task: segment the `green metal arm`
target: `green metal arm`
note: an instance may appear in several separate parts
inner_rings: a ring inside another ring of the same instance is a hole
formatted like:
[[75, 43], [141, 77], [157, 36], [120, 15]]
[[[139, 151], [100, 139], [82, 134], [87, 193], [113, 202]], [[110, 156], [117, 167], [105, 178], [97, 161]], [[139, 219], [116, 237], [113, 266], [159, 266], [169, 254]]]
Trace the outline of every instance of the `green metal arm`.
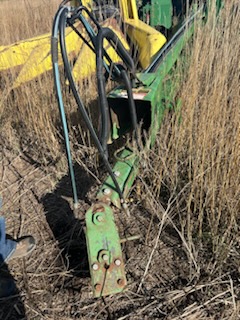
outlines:
[[[121, 208], [121, 203], [113, 182], [111, 178], [107, 177], [100, 189], [97, 195], [98, 202], [91, 207], [87, 212], [86, 217], [86, 232], [89, 262], [93, 287], [94, 296], [96, 297], [118, 293], [126, 288], [126, 281], [123, 260], [117, 228], [114, 222], [114, 207]], [[142, 84], [133, 90], [133, 94], [137, 108], [140, 113], [144, 111], [148, 112], [151, 120], [149, 130], [151, 138], [151, 144], [154, 143], [158, 129], [161, 123], [167, 106], [162, 100], [172, 99], [166, 95], [171, 95], [171, 90], [166, 90], [166, 86], [165, 79], [178, 59], [187, 41], [193, 32], [193, 26], [180, 33], [173, 46], [167, 49], [156, 68], [155, 72], [146, 72], [137, 75]], [[116, 157], [116, 162], [113, 170], [122, 192], [127, 197], [136, 177], [138, 170], [139, 159], [133, 151], [125, 148]], [[121, 115], [124, 111], [124, 106], [126, 103], [126, 91], [123, 87], [118, 87], [110, 93], [108, 97], [110, 105], [121, 123]], [[101, 221], [97, 221], [99, 216]], [[119, 105], [119, 111], [116, 105]], [[105, 258], [103, 260], [103, 253]]]
[[[128, 196], [137, 174], [140, 160], [133, 150], [125, 147], [115, 155], [116, 162], [112, 171], [108, 171], [111, 176], [108, 176], [100, 188], [97, 194], [97, 202], [90, 207], [86, 214], [86, 235], [89, 264], [94, 295], [95, 297], [99, 297], [118, 293], [124, 290], [127, 286], [127, 282], [124, 267], [124, 260], [121, 249], [121, 240], [114, 220], [114, 208], [126, 210], [126, 202], [123, 202]], [[145, 148], [150, 147], [154, 144], [158, 130], [160, 126], [166, 111], [171, 105], [171, 101], [174, 95], [174, 87], [170, 76], [173, 68], [176, 62], [179, 58], [186, 43], [193, 34], [193, 22], [196, 15], [203, 13], [203, 7], [196, 11], [173, 37], [156, 55], [149, 67], [135, 78], [136, 85], [132, 89], [132, 96], [135, 103], [134, 107], [136, 112], [138, 121], [143, 123], [143, 127], [149, 134], [149, 143], [145, 143]], [[131, 119], [129, 110], [128, 97], [129, 91], [127, 92], [126, 88], [119, 86], [108, 94], [108, 106], [110, 110], [109, 117], [111, 118], [112, 130], [112, 139], [116, 138], [124, 133], [131, 128]], [[168, 18], [170, 18], [172, 8], [171, 1], [153, 1], [151, 3], [156, 5], [159, 10], [163, 8], [164, 2], [167, 8]], [[163, 24], [162, 16], [153, 23], [157, 23]], [[126, 5], [130, 3], [123, 1]]]

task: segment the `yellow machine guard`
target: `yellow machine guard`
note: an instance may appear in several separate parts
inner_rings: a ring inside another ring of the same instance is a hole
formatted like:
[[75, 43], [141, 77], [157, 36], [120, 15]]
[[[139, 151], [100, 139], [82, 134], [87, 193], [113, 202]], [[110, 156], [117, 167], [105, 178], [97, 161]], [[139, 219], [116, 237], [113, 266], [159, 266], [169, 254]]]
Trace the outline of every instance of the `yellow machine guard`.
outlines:
[[[8, 46], [0, 46], [0, 71], [20, 66], [22, 66], [18, 75], [14, 82], [13, 87], [17, 87], [52, 69], [51, 52], [51, 34], [45, 34], [30, 39], [24, 40]], [[159, 32], [153, 28], [139, 20], [136, 3], [136, 0], [120, 0], [119, 3], [123, 21], [127, 27], [127, 32], [131, 40], [139, 48], [139, 60], [142, 67], [145, 68], [150, 64], [153, 57], [161, 48], [166, 43], [166, 38]], [[75, 80], [79, 81], [95, 72], [95, 54], [89, 49], [72, 29], [68, 28], [66, 38], [66, 45], [69, 53], [75, 58], [76, 62], [73, 69], [73, 75]], [[114, 19], [109, 19], [102, 25], [112, 28], [127, 49], [129, 49], [127, 42], [119, 27]], [[106, 51], [114, 62], [121, 61], [113, 48], [105, 40], [104, 44]], [[93, 0], [83, 0], [82, 3], [90, 9]], [[79, 2], [75, 0], [70, 4], [75, 5]], [[61, 59], [58, 60], [61, 64]]]
[[121, 0], [119, 2], [122, 15], [122, 19], [124, 23], [127, 27], [127, 33], [131, 40], [137, 47], [139, 51], [139, 60], [142, 67], [145, 68], [151, 63], [152, 59], [157, 52], [163, 47], [167, 40], [164, 35], [159, 32], [155, 29], [140, 20], [138, 14], [136, 2], [135, 0]]
[[[5, 70], [19, 66], [23, 66], [14, 82], [13, 87], [17, 87], [52, 69], [51, 52], [51, 34], [46, 34], [41, 36], [26, 40], [4, 47], [0, 47], [0, 71]], [[69, 28], [66, 37], [66, 45], [69, 53], [77, 59], [73, 69], [73, 77], [78, 81], [87, 77], [95, 71], [95, 54], [83, 42], [76, 33]], [[109, 23], [113, 20], [108, 20], [103, 25], [112, 29], [117, 35], [127, 49], [130, 49], [119, 27], [116, 23]], [[112, 47], [108, 45], [106, 40], [104, 45], [107, 52], [114, 62], [119, 62], [120, 58]], [[58, 63], [62, 63], [61, 58]]]

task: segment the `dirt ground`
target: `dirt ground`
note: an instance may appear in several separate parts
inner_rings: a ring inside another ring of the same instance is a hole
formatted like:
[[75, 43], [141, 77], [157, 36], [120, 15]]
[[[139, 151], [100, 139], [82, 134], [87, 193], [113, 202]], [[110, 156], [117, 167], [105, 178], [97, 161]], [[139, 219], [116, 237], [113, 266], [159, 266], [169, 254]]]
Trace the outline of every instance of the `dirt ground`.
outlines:
[[[196, 216], [189, 217], [183, 210], [179, 214], [177, 204], [174, 208], [172, 224], [166, 217], [167, 200], [161, 199], [152, 199], [143, 187], [137, 188], [143, 182], [138, 178], [131, 194], [130, 219], [122, 212], [116, 211], [115, 217], [121, 238], [128, 236], [139, 236], [138, 240], [125, 242], [122, 246], [128, 285], [123, 293], [99, 299], [93, 298], [88, 264], [85, 234], [85, 212], [94, 201], [98, 182], [79, 165], [75, 165], [79, 203], [79, 208], [73, 211], [71, 185], [66, 166], [52, 163], [47, 166], [39, 161], [40, 156], [37, 152], [45, 153], [38, 144], [34, 150], [28, 142], [34, 143], [33, 133], [30, 128], [30, 140], [24, 130], [25, 118], [22, 114], [28, 104], [23, 104], [18, 111], [22, 122], [17, 124], [23, 128], [18, 133], [19, 137], [11, 136], [7, 138], [3, 128], [0, 134], [0, 195], [4, 199], [0, 214], [6, 218], [7, 232], [11, 237], [16, 238], [29, 234], [36, 238], [36, 248], [29, 257], [11, 261], [0, 268], [0, 277], [9, 277], [15, 280], [15, 295], [0, 300], [0, 320], [68, 320], [72, 319], [121, 320], [144, 320], [151, 319], [178, 320], [240, 320], [240, 226], [237, 208], [233, 215], [235, 223], [228, 246], [224, 247], [224, 240], [220, 251], [225, 257], [213, 255], [208, 228], [202, 228], [205, 248], [198, 244], [196, 234], [191, 234], [194, 245], [189, 250], [185, 242], [186, 226], [180, 225], [181, 213], [186, 215], [181, 223], [194, 223]], [[233, 72], [239, 62], [236, 47], [239, 22], [237, 12], [233, 27], [230, 20], [226, 20], [226, 25], [217, 31], [214, 43], [214, 30], [209, 29], [209, 34], [202, 49], [200, 45], [194, 56], [199, 70], [194, 67], [189, 79], [194, 86], [185, 86], [182, 96], [194, 96], [198, 89], [191, 90], [198, 83], [216, 92], [211, 96], [211, 90], [204, 91], [200, 96], [186, 105], [199, 107], [194, 111], [198, 114], [203, 107], [198, 102], [205, 99], [212, 102], [214, 109], [212, 120], [206, 123], [206, 114], [211, 113], [209, 108], [203, 115], [204, 124], [214, 122], [214, 115], [230, 115], [227, 111], [239, 88], [239, 76]], [[235, 132], [239, 133], [238, 109], [232, 108], [237, 125], [226, 129], [228, 133]], [[6, 104], [4, 110], [6, 118], [11, 124], [15, 109]], [[236, 149], [236, 164], [234, 173], [226, 166], [232, 180], [240, 181], [234, 176], [238, 169], [239, 153]], [[225, 157], [219, 152], [222, 164], [231, 155], [232, 149], [226, 149]], [[210, 71], [216, 69], [220, 82], [214, 82]], [[205, 155], [220, 147], [214, 143], [212, 148], [202, 150]], [[224, 74], [229, 76], [227, 83], [230, 89], [225, 95]], [[214, 138], [222, 136], [225, 146], [225, 137], [220, 130]], [[19, 148], [18, 140], [25, 140], [25, 145]], [[220, 185], [212, 181], [212, 188], [218, 189]], [[221, 93], [223, 97], [218, 106], [216, 102]], [[42, 111], [43, 101], [39, 99], [39, 110]], [[206, 73], [201, 73], [201, 65], [206, 67]], [[45, 115], [43, 110], [43, 128], [45, 129]], [[205, 60], [201, 64], [198, 59], [205, 56]], [[66, 161], [64, 153], [59, 161]], [[45, 89], [47, 97], [49, 92], [48, 84]], [[232, 12], [238, 8], [236, 0], [236, 6], [232, 7]], [[194, 147], [190, 158], [196, 154]], [[196, 247], [197, 255], [191, 256]], [[18, 28], [13, 24], [14, 29], [13, 36]], [[230, 140], [235, 136], [230, 134], [228, 139]], [[224, 112], [223, 100], [227, 107]], [[233, 62], [223, 64], [224, 60]], [[193, 121], [194, 135], [196, 126]], [[215, 65], [216, 60], [222, 62]], [[199, 136], [203, 136], [204, 128]], [[0, 87], [4, 88], [3, 80]], [[35, 117], [37, 125], [39, 118]], [[20, 22], [27, 20], [21, 18]], [[36, 103], [34, 99], [33, 110]]]
[[[15, 154], [4, 148], [1, 153], [0, 182], [1, 193], [4, 201], [1, 214], [6, 217], [7, 231], [12, 237], [19, 237], [30, 233], [36, 238], [37, 246], [31, 256], [23, 259], [12, 261], [6, 266], [2, 267], [1, 273], [15, 279], [16, 287], [16, 295], [0, 301], [0, 319], [8, 320], [21, 319], [130, 319], [218, 319], [212, 316], [214, 309], [208, 307], [211, 303], [211, 291], [214, 287], [225, 286], [225, 290], [213, 300], [218, 306], [231, 301], [231, 293], [225, 279], [216, 279], [211, 283], [203, 282], [198, 284], [189, 282], [189, 276], [192, 271], [178, 235], [171, 226], [167, 226], [160, 232], [161, 221], [138, 199], [137, 192], [132, 193], [134, 201], [130, 207], [131, 218], [127, 218], [121, 213], [116, 214], [116, 219], [121, 235], [140, 235], [140, 239], [128, 242], [123, 245], [128, 283], [127, 290], [121, 294], [95, 300], [92, 295], [87, 258], [84, 230], [84, 215], [91, 202], [89, 195], [96, 184], [91, 177], [79, 166], [75, 167], [78, 184], [78, 193], [80, 201], [79, 209], [74, 212], [72, 208], [71, 188], [69, 177], [56, 171], [54, 167], [50, 167], [46, 170], [29, 159], [27, 155], [21, 152]], [[57, 174], [62, 176], [59, 182], [55, 183]]]
[[[149, 307], [154, 315], [162, 312], [152, 306], [156, 295], [163, 298], [163, 287], [168, 286], [176, 280], [175, 272], [177, 259], [172, 249], [166, 246], [164, 242], [160, 241], [159, 245], [140, 291], [138, 289], [148, 260], [144, 259], [151, 254], [157, 229], [147, 230], [152, 217], [148, 212], [140, 212], [138, 207], [132, 209], [135, 221], [133, 230], [131, 230], [131, 221], [124, 221], [120, 227], [124, 232], [132, 235], [133, 231], [143, 237], [139, 240], [127, 243], [123, 248], [126, 258], [126, 267], [129, 285], [125, 293], [115, 296], [109, 297], [104, 300], [92, 298], [92, 292], [90, 282], [84, 233], [84, 213], [90, 204], [86, 194], [94, 182], [81, 168], [77, 168], [78, 186], [78, 192], [80, 200], [80, 207], [75, 214], [71, 208], [71, 188], [68, 176], [64, 176], [56, 187], [53, 183], [55, 173], [48, 172], [30, 163], [24, 154], [13, 155], [7, 150], [3, 150], [1, 162], [1, 193], [4, 200], [1, 214], [6, 217], [7, 231], [12, 237], [19, 237], [30, 233], [36, 238], [37, 247], [30, 257], [8, 263], [8, 268], [16, 283], [19, 296], [1, 301], [0, 319], [53, 319], [69, 319], [76, 318], [88, 319], [127, 318], [128, 313], [137, 319], [145, 317], [149, 318]], [[145, 240], [147, 231], [149, 240]], [[177, 241], [171, 245], [177, 246]]]

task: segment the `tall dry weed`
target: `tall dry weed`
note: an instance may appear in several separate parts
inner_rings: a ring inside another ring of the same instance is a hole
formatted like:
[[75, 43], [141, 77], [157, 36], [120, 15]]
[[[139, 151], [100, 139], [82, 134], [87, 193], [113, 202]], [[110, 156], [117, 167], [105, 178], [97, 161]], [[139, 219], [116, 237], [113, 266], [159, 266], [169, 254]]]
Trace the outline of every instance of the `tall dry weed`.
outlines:
[[191, 62], [187, 70], [179, 71], [181, 66], [175, 71], [182, 74], [175, 75], [179, 82], [178, 98], [181, 103], [181, 110], [167, 116], [158, 135], [156, 147], [147, 154], [142, 178], [148, 191], [149, 203], [155, 203], [155, 211], [164, 216], [164, 210], [168, 209], [169, 215], [167, 219], [168, 223], [174, 223], [184, 243], [189, 260], [194, 263], [198, 274], [201, 268], [205, 268], [206, 261], [211, 262], [212, 272], [216, 272], [218, 268], [221, 269], [239, 244], [239, 239], [237, 235], [239, 231], [240, 195], [240, 111], [239, 107], [240, 95], [239, 87], [240, 65], [240, 43], [239, 32], [240, 10], [238, 1], [227, 2], [220, 16], [216, 17], [215, 10], [209, 13], [209, 19], [204, 27], [201, 22], [196, 22], [196, 30], [193, 44], [184, 58]]
[[[239, 172], [240, 158], [239, 63], [239, 26], [240, 16], [238, 0], [226, 3], [219, 19], [211, 12], [207, 25], [197, 24], [193, 45], [186, 50], [185, 63], [178, 63], [172, 81], [178, 81], [179, 89], [175, 96], [181, 103], [181, 110], [167, 114], [157, 138], [157, 142], [153, 149], [143, 154], [141, 159], [144, 166], [140, 173], [140, 202], [144, 199], [153, 214], [151, 219], [147, 216], [148, 210], [143, 210], [134, 216], [133, 228], [139, 223], [139, 230], [147, 236], [138, 244], [127, 244], [130, 257], [127, 261], [130, 279], [130, 290], [118, 296], [107, 298], [107, 304], [102, 305], [100, 300], [89, 299], [89, 280], [77, 282], [57, 261], [60, 255], [52, 233], [47, 224], [38, 199], [34, 202], [21, 200], [14, 215], [9, 216], [10, 221], [15, 219], [14, 226], [18, 223], [19, 211], [23, 212], [25, 230], [34, 231], [38, 236], [39, 241], [36, 254], [31, 259], [15, 265], [16, 274], [24, 297], [29, 320], [34, 317], [52, 319], [80, 317], [86, 319], [103, 317], [107, 305], [118, 314], [118, 319], [166, 318], [173, 319], [235, 319], [239, 317], [239, 245], [240, 176]], [[4, 74], [1, 83], [3, 94], [1, 98], [1, 135], [5, 135], [12, 149], [27, 150], [26, 155], [45, 164], [64, 158], [60, 121], [54, 93], [52, 75], [49, 73], [16, 90], [11, 91], [11, 74]], [[76, 113], [76, 107], [66, 86], [64, 96], [72, 136], [83, 136], [71, 140], [75, 158], [83, 162], [85, 156], [95, 152], [89, 146], [89, 139]], [[35, 21], [25, 28], [25, 23], [29, 13], [24, 8], [21, 18], [19, 30], [7, 29], [9, 18], [0, 13], [10, 37], [3, 40], [5, 44], [50, 30], [43, 15], [40, 23], [35, 24], [36, 29], [30, 30]], [[59, 199], [58, 192], [46, 196], [45, 203], [50, 213], [55, 209], [59, 217]], [[19, 192], [25, 195], [27, 187], [32, 192], [32, 180], [26, 185], [23, 178], [19, 183]], [[36, 194], [45, 193], [50, 181], [41, 187], [36, 183]], [[90, 88], [81, 88], [86, 98], [93, 94]], [[18, 5], [35, 4], [21, 0]], [[5, 13], [11, 2], [1, 2], [6, 8]], [[11, 1], [12, 10], [18, 10]], [[15, 202], [23, 196], [17, 194]], [[8, 11], [15, 16], [18, 12]], [[13, 205], [10, 200], [10, 213]], [[62, 169], [66, 171], [66, 162]]]
[[[55, 163], [61, 159], [65, 164], [64, 143], [61, 128], [61, 123], [55, 93], [52, 71], [47, 72], [31, 81], [17, 88], [13, 89], [13, 84], [19, 71], [19, 67], [1, 72], [0, 122], [2, 135], [5, 140], [6, 145], [14, 150], [27, 150], [28, 154], [36, 161], [46, 165], [51, 162]], [[51, 1], [51, 2], [35, 0], [30, 2], [26, 0], [20, 0], [17, 4], [10, 1], [2, 1], [0, 4], [0, 17], [3, 28], [1, 34], [1, 45], [6, 45], [46, 33], [51, 34], [53, 17], [59, 5], [60, 1]], [[67, 117], [68, 119], [72, 145], [75, 150], [74, 157], [81, 162], [87, 153], [93, 154], [90, 138], [81, 122], [74, 100], [67, 85], [66, 86], [63, 68], [61, 68], [62, 76], [62, 85]], [[87, 105], [96, 98], [96, 93], [94, 79], [90, 78], [83, 84], [79, 88], [84, 101]], [[45, 54], [51, 54], [49, 51]]]
[[[2, 136], [5, 140], [7, 147], [15, 149], [26, 149], [28, 145], [32, 152], [41, 154], [42, 149], [42, 157], [47, 150], [52, 150], [55, 145], [53, 153], [58, 156], [59, 150], [59, 145], [57, 137], [56, 124], [57, 110], [55, 110], [52, 76], [48, 73], [31, 82], [19, 88], [12, 90], [14, 80], [19, 72], [19, 68], [15, 68], [1, 73], [0, 119]], [[0, 2], [0, 16], [2, 29], [1, 30], [0, 45], [7, 45], [45, 33], [51, 33], [51, 28], [53, 17], [59, 3], [58, 1], [35, 1], [22, 0], [15, 2], [5, 0]], [[39, 159], [42, 158], [39, 154]], [[33, 148], [34, 144], [36, 148]], [[49, 152], [47, 158], [51, 152]]]
[[34, 0], [20, 0], [17, 2], [6, 0], [0, 1], [0, 14], [1, 28], [0, 45], [8, 45], [18, 41], [22, 40], [42, 34], [50, 32], [52, 23], [52, 20], [60, 2], [56, 0], [50, 1], [42, 0], [44, 1]]

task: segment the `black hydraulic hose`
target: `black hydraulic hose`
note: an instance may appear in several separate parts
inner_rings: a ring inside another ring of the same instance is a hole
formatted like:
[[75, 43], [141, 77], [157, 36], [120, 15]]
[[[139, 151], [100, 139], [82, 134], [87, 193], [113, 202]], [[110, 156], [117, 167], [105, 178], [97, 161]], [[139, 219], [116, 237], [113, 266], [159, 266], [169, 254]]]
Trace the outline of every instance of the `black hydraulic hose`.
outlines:
[[138, 125], [137, 118], [136, 107], [135, 102], [133, 96], [132, 88], [130, 80], [127, 74], [126, 70], [122, 70], [121, 73], [122, 78], [124, 82], [127, 92], [128, 96], [128, 100], [129, 108], [132, 124], [137, 145], [138, 148], [140, 149], [139, 141], [137, 131], [137, 123]]
[[71, 21], [75, 21], [77, 18], [82, 17], [83, 17], [82, 15], [82, 11], [85, 11], [88, 16], [97, 27], [98, 30], [102, 28], [101, 27], [97, 20], [95, 18], [88, 9], [87, 7], [80, 5], [82, 6], [77, 7], [73, 13], [70, 19]]
[[93, 127], [92, 123], [87, 113], [79, 95], [73, 78], [71, 69], [68, 58], [66, 49], [65, 36], [65, 32], [67, 16], [67, 12], [65, 11], [61, 13], [59, 24], [60, 43], [62, 56], [65, 70], [67, 78], [77, 104], [79, 110], [83, 118], [97, 148], [103, 160], [105, 166], [114, 184], [122, 202], [124, 201], [124, 197], [119, 185], [113, 172], [103, 148]]
[[[85, 11], [88, 15], [89, 17], [97, 27], [98, 31], [102, 28], [101, 27], [93, 16], [87, 8], [83, 6], [82, 6], [78, 8], [77, 7], [76, 11], [72, 17], [67, 21], [68, 23], [84, 42], [85, 42], [82, 36], [79, 32], [73, 25], [73, 24], [78, 18], [80, 22], [81, 22], [85, 29], [95, 49], [94, 52], [95, 54], [96, 46], [96, 40], [97, 36], [93, 34], [93, 30], [92, 28], [86, 20], [84, 16], [82, 15], [82, 11]], [[114, 64], [112, 60], [108, 54], [105, 49], [103, 49], [104, 55], [110, 66], [112, 67], [113, 73], [115, 77], [119, 78], [120, 74], [120, 70], [118, 68], [116, 64]], [[105, 69], [109, 72], [107, 73], [110, 74], [110, 72], [105, 62], [104, 61], [104, 65]], [[87, 45], [92, 49], [93, 47], [88, 44]]]
[[105, 81], [105, 77], [103, 71], [103, 41], [102, 30], [100, 29], [97, 37], [96, 48], [96, 60], [97, 82], [99, 97], [99, 106], [101, 114], [100, 131], [100, 140], [103, 147], [105, 154], [107, 150], [107, 143], [109, 131], [110, 124], [109, 113], [109, 108], [107, 99], [106, 94]]
[[[72, 29], [82, 40], [90, 49], [95, 55], [95, 52], [96, 54], [95, 49], [83, 36], [77, 29], [73, 24], [72, 22], [68, 21], [67, 22], [68, 24]], [[115, 77], [119, 78], [120, 74], [120, 70], [118, 68], [113, 62], [112, 60], [106, 51], [105, 49], [104, 52], [104, 56], [108, 62], [110, 66], [113, 66], [113, 70]], [[104, 63], [104, 66], [107, 71], [108, 71], [108, 69], [106, 63]], [[90, 39], [93, 44], [93, 39], [90, 38]], [[85, 28], [85, 25], [84, 26]]]
[[103, 73], [104, 61], [104, 55], [103, 42], [105, 37], [109, 41], [112, 46], [114, 45], [116, 51], [133, 74], [135, 68], [134, 63], [131, 57], [117, 36], [111, 29], [107, 28], [103, 28], [98, 31], [96, 46], [96, 55], [97, 77], [97, 81], [99, 96], [99, 102], [101, 114], [100, 140], [104, 150], [106, 153], [107, 147], [107, 143], [110, 124], [109, 113], [109, 108], [107, 99], [106, 94], [106, 90], [105, 77]]
[[96, 54], [99, 55], [99, 50], [101, 50], [102, 52], [103, 42], [104, 38], [108, 40], [110, 44], [114, 47], [117, 53], [133, 75], [135, 75], [135, 65], [133, 60], [131, 56], [125, 48], [124, 46], [116, 34], [109, 28], [101, 28], [98, 33], [96, 50]]
[[95, 55], [95, 50], [94, 48], [82, 35], [73, 24], [72, 22], [70, 23], [69, 21], [68, 24], [72, 29], [81, 39], [90, 49]]
[[[97, 50], [97, 35], [96, 35], [93, 37], [88, 27], [88, 24], [86, 24], [86, 19], [80, 13], [79, 19], [85, 28], [94, 46], [96, 52]], [[117, 77], [121, 76], [120, 75], [120, 71], [116, 65], [113, 62], [111, 58], [105, 49], [103, 47], [103, 52], [104, 56], [108, 62], [110, 67], [112, 67], [114, 75]], [[111, 68], [109, 70], [105, 62], [104, 60], [104, 66], [109, 76]], [[103, 29], [102, 28], [98, 26], [97, 25], [98, 31], [98, 32]], [[91, 18], [93, 18], [90, 13], [91, 12], [87, 12]]]
[[51, 51], [53, 67], [54, 79], [55, 86], [56, 90], [56, 94], [58, 102], [61, 119], [62, 123], [65, 142], [65, 145], [68, 162], [73, 192], [74, 204], [76, 207], [78, 203], [76, 184], [74, 171], [70, 147], [69, 135], [66, 117], [62, 96], [61, 89], [60, 77], [58, 65], [58, 32], [59, 20], [63, 12], [65, 12], [67, 8], [60, 7], [55, 16], [53, 25], [51, 43]]

